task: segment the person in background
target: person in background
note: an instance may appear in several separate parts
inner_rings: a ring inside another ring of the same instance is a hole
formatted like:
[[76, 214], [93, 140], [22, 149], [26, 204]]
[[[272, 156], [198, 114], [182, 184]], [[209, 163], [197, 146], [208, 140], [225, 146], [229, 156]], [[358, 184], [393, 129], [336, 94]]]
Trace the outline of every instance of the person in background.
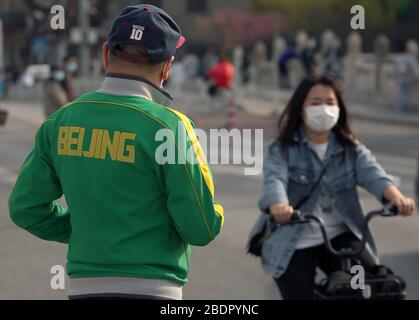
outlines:
[[300, 59], [300, 58], [294, 46], [291, 45], [287, 47], [287, 49], [279, 56], [278, 61], [278, 68], [279, 72], [280, 86], [283, 88], [290, 88], [290, 82], [288, 66], [290, 61], [294, 59]]
[[65, 90], [62, 85], [63, 81], [65, 81], [65, 72], [61, 69], [57, 68], [56, 66], [52, 66], [50, 71], [50, 75], [49, 79], [45, 83], [43, 89], [43, 98], [44, 114], [46, 118], [47, 118], [68, 102], [67, 95]]
[[222, 53], [218, 62], [218, 63], [208, 70], [208, 77], [212, 79], [213, 83], [209, 88], [209, 94], [214, 97], [221, 89], [225, 89], [230, 90], [233, 88], [234, 77], [235, 71], [234, 65], [229, 61], [226, 54]]
[[307, 46], [303, 49], [301, 57], [305, 69], [306, 75], [311, 75], [315, 72], [316, 58], [316, 53], [317, 42], [315, 38], [310, 38], [307, 43]]
[[185, 78], [184, 88], [187, 90], [195, 90], [196, 88], [196, 83], [195, 81], [199, 75], [200, 62], [199, 59], [195, 53], [189, 52], [183, 57], [182, 62]]
[[76, 93], [74, 79], [78, 71], [78, 62], [77, 58], [73, 55], [68, 55], [64, 60], [65, 75], [65, 79], [62, 82], [63, 88], [65, 89], [67, 96], [68, 100], [71, 101], [75, 99], [76, 97]]
[[208, 77], [208, 72], [213, 66], [217, 64], [218, 60], [219, 60], [217, 56], [213, 50], [209, 49], [210, 50], [207, 50], [202, 58], [201, 63], [201, 67], [200, 74], [203, 78], [207, 79]]
[[324, 64], [323, 69], [324, 74], [337, 79], [341, 79], [342, 66], [341, 65], [341, 60], [343, 53], [341, 44], [341, 40], [332, 32], [327, 35], [326, 40], [323, 46], [322, 52], [323, 64]]
[[419, 68], [417, 59], [419, 50], [415, 41], [408, 41], [406, 45], [406, 50], [407, 52], [403, 54], [396, 58], [396, 65], [395, 63], [397, 81], [398, 91], [398, 99], [400, 108], [402, 112], [410, 112], [414, 111], [415, 105], [415, 94], [418, 87], [419, 73]]
[[183, 90], [186, 79], [187, 81], [186, 77], [183, 63], [181, 60], [180, 62], [174, 61], [172, 65], [171, 71], [171, 75], [170, 80], [168, 84], [176, 94], [181, 94]]

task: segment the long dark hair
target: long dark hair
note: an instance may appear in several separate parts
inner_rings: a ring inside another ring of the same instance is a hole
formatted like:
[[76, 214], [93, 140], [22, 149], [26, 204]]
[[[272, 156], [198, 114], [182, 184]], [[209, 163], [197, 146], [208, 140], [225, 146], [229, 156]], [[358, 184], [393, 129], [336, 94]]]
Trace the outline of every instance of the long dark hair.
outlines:
[[302, 116], [304, 103], [311, 89], [316, 85], [320, 84], [332, 88], [336, 96], [340, 110], [340, 115], [336, 126], [332, 129], [336, 134], [338, 141], [345, 147], [355, 147], [357, 139], [351, 128], [347, 109], [342, 94], [342, 90], [340, 84], [335, 80], [325, 75], [319, 76], [310, 75], [303, 80], [296, 89], [281, 116], [278, 124], [279, 130], [279, 138], [285, 147], [294, 143], [294, 134], [303, 122]]

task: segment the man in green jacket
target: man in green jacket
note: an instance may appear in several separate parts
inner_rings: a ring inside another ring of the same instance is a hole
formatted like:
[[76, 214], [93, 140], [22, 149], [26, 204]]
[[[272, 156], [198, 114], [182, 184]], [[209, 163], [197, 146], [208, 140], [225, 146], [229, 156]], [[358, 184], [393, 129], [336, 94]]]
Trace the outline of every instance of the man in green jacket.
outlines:
[[[218, 235], [224, 222], [223, 207], [214, 200], [214, 187], [211, 173], [196, 136], [191, 121], [181, 113], [167, 107], [172, 99], [162, 88], [163, 81], [167, 80], [175, 52], [185, 41], [173, 19], [161, 9], [150, 5], [126, 7], [115, 21], [104, 48], [104, 63], [108, 73], [99, 91], [84, 94], [49, 117], [37, 132], [34, 148], [24, 163], [9, 201], [10, 216], [15, 223], [41, 239], [68, 243], [67, 270], [70, 280], [70, 299], [132, 298], [153, 299], [182, 299], [182, 289], [187, 280], [191, 250], [189, 245], [204, 246]], [[69, 209], [54, 202], [64, 194]], [[157, 138], [162, 131], [168, 133], [164, 142]], [[175, 161], [168, 156], [170, 150], [174, 151]]]

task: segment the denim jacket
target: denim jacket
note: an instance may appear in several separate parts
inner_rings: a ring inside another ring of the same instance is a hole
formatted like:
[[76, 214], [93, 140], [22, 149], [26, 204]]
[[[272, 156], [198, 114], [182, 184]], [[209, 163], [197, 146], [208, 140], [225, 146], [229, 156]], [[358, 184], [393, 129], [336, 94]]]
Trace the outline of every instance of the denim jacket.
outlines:
[[[294, 143], [286, 148], [281, 148], [281, 142], [278, 138], [269, 147], [268, 154], [264, 162], [264, 176], [259, 205], [260, 209], [265, 213], [272, 204], [280, 202], [289, 204], [293, 206], [310, 190], [317, 180], [323, 167], [327, 166], [319, 185], [307, 201], [300, 208], [303, 214], [310, 214], [316, 205], [322, 192], [330, 199], [350, 231], [360, 239], [364, 221], [364, 215], [357, 190], [357, 186], [364, 188], [384, 204], [386, 202], [383, 197], [384, 190], [394, 182], [376, 161], [371, 152], [362, 144], [358, 142], [356, 148], [350, 148], [344, 149], [334, 133], [330, 134], [328, 147], [323, 163], [308, 145], [308, 140], [302, 127], [294, 135]], [[276, 278], [281, 276], [285, 271], [292, 256], [298, 239], [307, 226], [303, 224], [279, 226], [263, 244], [261, 258], [263, 269], [266, 273]], [[370, 230], [368, 230], [366, 247], [378, 264], [378, 258], [374, 241]], [[263, 213], [260, 217], [252, 232], [256, 232], [268, 215]]]

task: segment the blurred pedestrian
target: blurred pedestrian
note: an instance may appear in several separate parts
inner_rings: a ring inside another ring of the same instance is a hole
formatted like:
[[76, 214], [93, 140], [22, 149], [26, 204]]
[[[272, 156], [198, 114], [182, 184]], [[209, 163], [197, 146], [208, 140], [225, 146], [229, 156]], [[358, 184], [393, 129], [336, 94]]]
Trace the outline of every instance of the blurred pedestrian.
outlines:
[[329, 76], [337, 79], [341, 79], [341, 58], [342, 54], [341, 47], [341, 41], [334, 32], [329, 30], [325, 32], [323, 39], [322, 47], [323, 69], [323, 73]]
[[199, 75], [200, 67], [200, 63], [199, 59], [195, 53], [189, 52], [183, 57], [182, 62], [184, 73], [186, 80], [184, 84], [184, 88], [189, 91], [193, 91], [197, 89], [196, 87], [196, 83], [195, 81]]
[[222, 53], [219, 60], [217, 64], [215, 64], [212, 68], [208, 70], [208, 76], [213, 82], [209, 88], [209, 92], [210, 96], [216, 96], [222, 89], [231, 90], [233, 86], [235, 71], [234, 65], [229, 61], [226, 54]]
[[294, 59], [298, 59], [300, 58], [298, 55], [296, 50], [294, 46], [291, 45], [287, 47], [287, 48], [280, 56], [278, 60], [278, 68], [279, 72], [280, 86], [284, 88], [289, 88], [291, 87], [290, 83], [289, 66], [289, 62]]
[[183, 62], [182, 61], [178, 62], [174, 61], [172, 65], [171, 72], [170, 82], [169, 84], [170, 86], [176, 94], [181, 94], [183, 90], [186, 79], [186, 76]]
[[317, 47], [317, 43], [315, 38], [310, 38], [307, 42], [307, 46], [303, 49], [302, 54], [302, 61], [305, 69], [306, 75], [311, 75], [315, 73], [316, 61], [316, 56], [317, 52], [316, 47]]
[[417, 45], [413, 42], [407, 42], [407, 53], [403, 54], [396, 58], [396, 74], [398, 89], [398, 99], [401, 112], [409, 112], [414, 111], [415, 105], [415, 97], [418, 86], [419, 73], [418, 60], [417, 62], [418, 50]]
[[[262, 259], [264, 270], [273, 276], [284, 300], [303, 299], [311, 300], [314, 296], [316, 268], [318, 267], [329, 276], [335, 271], [341, 271], [341, 262], [339, 258], [329, 253], [326, 249], [321, 231], [316, 224], [307, 224], [298, 226], [288, 225], [296, 206], [305, 214], [315, 215], [324, 221], [326, 232], [334, 247], [339, 248], [359, 246], [364, 224], [364, 216], [356, 186], [362, 186], [384, 204], [389, 203], [397, 207], [399, 214], [406, 216], [411, 215], [415, 207], [414, 201], [402, 194], [390, 177], [376, 161], [370, 150], [358, 140], [349, 123], [347, 108], [342, 98], [342, 93], [336, 83], [327, 77], [313, 77], [305, 78], [297, 88], [280, 119], [279, 126], [279, 137], [270, 146], [264, 165], [264, 176], [262, 192], [259, 203], [260, 209], [275, 220], [279, 226], [263, 244]], [[357, 257], [367, 272], [377, 265], [378, 258], [373, 238], [368, 230], [367, 237], [367, 246]]]
[[74, 80], [77, 74], [78, 70], [78, 60], [76, 56], [69, 54], [70, 55], [66, 56], [64, 60], [65, 78], [62, 83], [67, 95], [68, 100], [71, 101], [75, 99], [76, 97], [75, 81]]
[[[87, 93], [58, 111], [43, 124], [36, 135], [35, 147], [25, 162], [9, 200], [10, 216], [15, 223], [41, 239], [68, 243], [67, 270], [70, 280], [69, 299], [182, 299], [183, 286], [188, 280], [191, 250], [190, 245], [203, 246], [212, 241], [221, 230], [224, 220], [223, 207], [214, 200], [214, 186], [211, 172], [190, 120], [180, 112], [167, 107], [174, 99], [162, 88], [164, 81], [168, 79], [175, 52], [185, 41], [176, 23], [166, 12], [152, 5], [137, 5], [124, 8], [114, 22], [107, 41], [102, 48], [107, 75], [99, 91]], [[64, 194], [68, 209], [54, 201]]]
[[45, 83], [43, 89], [43, 98], [44, 114], [46, 118], [47, 118], [61, 107], [65, 105], [68, 101], [66, 92], [62, 85], [65, 79], [65, 72], [57, 67], [51, 67], [50, 75], [49, 79]]
[[201, 75], [203, 78], [207, 78], [208, 76], [208, 71], [215, 65], [216, 65], [219, 59], [218, 57], [212, 49], [208, 49], [210, 50], [207, 50], [202, 58], [201, 63]]

